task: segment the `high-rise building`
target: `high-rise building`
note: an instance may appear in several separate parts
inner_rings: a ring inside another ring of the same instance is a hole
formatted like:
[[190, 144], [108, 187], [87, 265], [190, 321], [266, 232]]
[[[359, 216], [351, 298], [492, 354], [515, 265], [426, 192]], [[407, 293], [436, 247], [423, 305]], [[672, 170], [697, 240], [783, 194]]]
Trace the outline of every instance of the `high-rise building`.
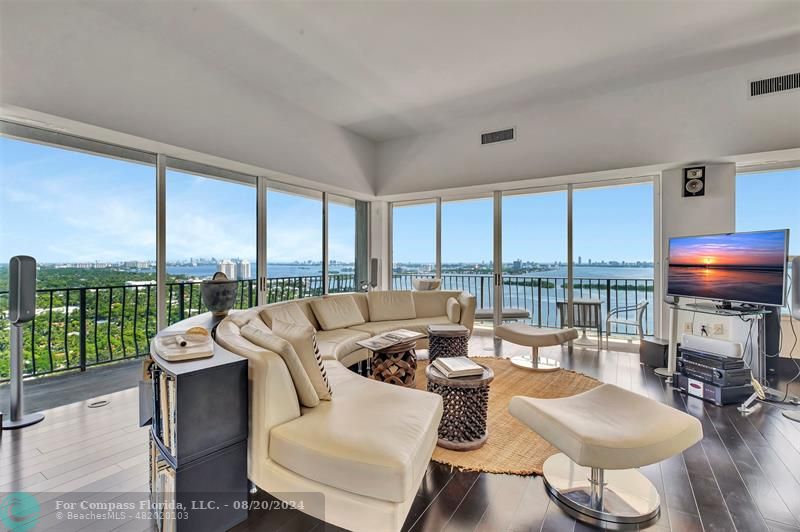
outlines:
[[250, 262], [246, 259], [242, 259], [237, 262], [236, 267], [236, 278], [240, 280], [245, 280], [251, 278], [251, 266]]
[[217, 270], [225, 274], [227, 278], [232, 280], [237, 278], [236, 275], [236, 269], [235, 265], [232, 261], [225, 259], [218, 263]]
[[582, 263], [582, 258], [580, 255], [578, 258], [578, 265], [581, 265]]

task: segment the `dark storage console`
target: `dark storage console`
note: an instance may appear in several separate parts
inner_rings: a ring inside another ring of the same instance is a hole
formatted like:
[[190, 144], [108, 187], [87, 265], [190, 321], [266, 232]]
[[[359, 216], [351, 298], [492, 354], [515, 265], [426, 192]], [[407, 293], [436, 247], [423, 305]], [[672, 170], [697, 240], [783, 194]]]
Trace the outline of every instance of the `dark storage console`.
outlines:
[[153, 364], [150, 369], [152, 384], [148, 389], [152, 406], [150, 438], [150, 487], [152, 508], [164, 508], [156, 523], [160, 531], [216, 531], [229, 529], [247, 518], [248, 483], [247, 474], [248, 395], [247, 360], [215, 345], [215, 353], [212, 357], [190, 361], [169, 362], [161, 358], [151, 349]]

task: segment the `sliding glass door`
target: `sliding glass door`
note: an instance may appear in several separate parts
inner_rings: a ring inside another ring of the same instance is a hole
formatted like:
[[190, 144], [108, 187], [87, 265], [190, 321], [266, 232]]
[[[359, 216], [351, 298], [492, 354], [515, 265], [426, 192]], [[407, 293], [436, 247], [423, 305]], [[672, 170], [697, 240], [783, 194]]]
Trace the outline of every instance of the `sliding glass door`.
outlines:
[[166, 215], [166, 267], [167, 273], [166, 308], [167, 324], [207, 311], [201, 300], [200, 281], [212, 278], [216, 272], [223, 272], [229, 279], [238, 281], [236, 308], [247, 308], [256, 304], [257, 291], [256, 230], [256, 189], [254, 176], [237, 175], [235, 179], [227, 172], [208, 167], [190, 170], [194, 165], [183, 161], [169, 160], [166, 183], [167, 208]]
[[356, 201], [348, 198], [328, 194], [328, 251], [327, 255], [328, 265], [328, 293], [351, 292], [360, 289], [356, 275], [356, 247], [357, 239], [356, 228], [357, 222]]
[[491, 197], [457, 200], [446, 200], [441, 203], [441, 272], [443, 289], [454, 290], [465, 290], [476, 295], [477, 301], [478, 316], [484, 315], [492, 306], [493, 240], [492, 220], [493, 216], [493, 201]]
[[271, 185], [267, 192], [267, 303], [320, 295], [324, 292], [323, 271], [323, 222], [322, 193], [304, 188], [276, 185]]
[[639, 334], [639, 328], [622, 322], [641, 320], [642, 334], [654, 334], [654, 185], [651, 177], [593, 184], [569, 185], [495, 193], [494, 197], [459, 199], [436, 199], [392, 206], [392, 218], [394, 289], [412, 289], [411, 277], [416, 275], [433, 276], [440, 271], [444, 289], [464, 289], [476, 295], [479, 323], [523, 322], [539, 327], [563, 328], [573, 324], [592, 338], [583, 339], [595, 345], [606, 333], [606, 319], [612, 315], [609, 332], [629, 338]]
[[638, 335], [638, 327], [614, 321], [635, 322], [641, 319], [644, 334], [653, 334], [654, 280], [653, 256], [654, 250], [654, 188], [651, 180], [637, 182], [623, 181], [612, 185], [575, 187], [573, 191], [573, 266], [574, 278], [572, 288], [575, 324], [583, 334], [578, 343], [599, 345], [598, 336], [606, 336], [606, 318], [611, 314], [610, 333], [627, 336]]
[[437, 201], [427, 201], [402, 204], [393, 204], [391, 213], [392, 225], [391, 229], [392, 255], [392, 281], [391, 288], [409, 290], [413, 288], [413, 278], [420, 277], [437, 277]]
[[503, 193], [502, 202], [502, 275], [501, 279], [502, 301], [502, 313], [497, 317], [500, 322], [511, 321], [523, 321], [538, 327], [561, 327], [558, 303], [566, 300], [567, 263], [567, 189]]
[[[43, 375], [147, 354], [150, 338], [156, 333], [155, 242], [155, 210], [156, 182], [155, 157], [148, 154], [9, 124], [1, 123], [3, 133], [0, 137], [0, 383], [10, 378], [9, 323], [9, 258], [18, 255], [31, 255], [37, 260], [36, 316], [24, 325], [23, 372], [26, 376]], [[37, 142], [22, 140], [28, 131], [34, 131]], [[56, 141], [73, 142], [68, 149]], [[54, 142], [42, 143], [43, 136]]]

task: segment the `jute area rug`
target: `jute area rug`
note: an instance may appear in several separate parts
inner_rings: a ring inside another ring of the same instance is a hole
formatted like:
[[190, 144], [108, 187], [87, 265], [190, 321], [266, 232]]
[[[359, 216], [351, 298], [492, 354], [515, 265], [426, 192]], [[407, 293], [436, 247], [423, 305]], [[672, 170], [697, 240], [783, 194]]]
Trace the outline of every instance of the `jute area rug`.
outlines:
[[[541, 474], [545, 460], [559, 451], [537, 434], [511, 416], [507, 409], [512, 396], [520, 395], [538, 398], [556, 398], [572, 396], [602, 384], [595, 379], [569, 370], [561, 369], [551, 372], [535, 372], [516, 367], [507, 359], [488, 357], [475, 357], [478, 363], [492, 368], [495, 377], [490, 386], [488, 417], [488, 439], [482, 447], [476, 450], [458, 452], [436, 446], [432, 459], [436, 462], [453, 466], [462, 470], [523, 475]], [[416, 387], [425, 391], [427, 383], [425, 373], [428, 361], [420, 359], [416, 373]]]

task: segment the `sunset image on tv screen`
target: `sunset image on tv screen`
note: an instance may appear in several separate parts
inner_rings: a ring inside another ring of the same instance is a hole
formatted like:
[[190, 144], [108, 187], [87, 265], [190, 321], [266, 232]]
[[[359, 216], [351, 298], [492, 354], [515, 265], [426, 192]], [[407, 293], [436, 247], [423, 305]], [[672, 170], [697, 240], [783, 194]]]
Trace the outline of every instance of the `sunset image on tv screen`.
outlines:
[[667, 294], [678, 296], [693, 297], [728, 301], [736, 301], [772, 305], [783, 305], [787, 231], [769, 231], [763, 232], [730, 234], [674, 238], [670, 240]]

